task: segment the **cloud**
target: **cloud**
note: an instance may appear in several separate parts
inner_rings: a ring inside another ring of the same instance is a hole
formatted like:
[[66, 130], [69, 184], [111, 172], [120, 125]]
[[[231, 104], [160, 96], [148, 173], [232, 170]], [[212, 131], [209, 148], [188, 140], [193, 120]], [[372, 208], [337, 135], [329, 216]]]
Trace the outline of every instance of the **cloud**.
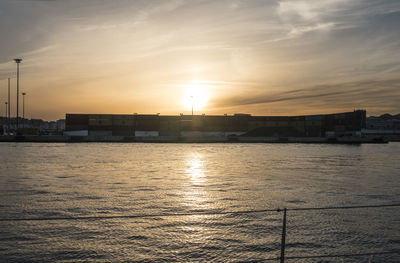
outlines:
[[281, 0], [277, 9], [277, 12], [283, 23], [287, 25], [290, 29], [287, 35], [287, 39], [301, 36], [302, 34], [314, 31], [327, 31], [339, 28], [341, 29], [355, 26], [352, 21], [342, 16], [348, 10], [355, 8], [360, 1], [358, 0], [351, 1], [343, 0], [321, 0], [317, 1], [297, 0]]
[[298, 22], [318, 22], [332, 16], [340, 13], [344, 10], [353, 8], [362, 1], [356, 0], [351, 1], [345, 0], [321, 0], [317, 1], [303, 0], [283, 0], [279, 2], [277, 12], [281, 18], [287, 21]]
[[296, 37], [308, 32], [317, 31], [328, 31], [332, 29], [335, 25], [334, 23], [319, 23], [314, 25], [308, 26], [303, 26], [293, 27], [291, 31], [288, 33], [288, 37], [291, 38]]
[[321, 85], [274, 93], [268, 92], [251, 92], [214, 101], [213, 104], [219, 107], [246, 106], [260, 104], [267, 104], [281, 102], [295, 102], [303, 104], [321, 104], [325, 103], [325, 107], [331, 107], [338, 104], [350, 106], [356, 101], [356, 105], [365, 107], [369, 105], [379, 104], [383, 101], [393, 101], [393, 97], [398, 102], [400, 102], [400, 79], [392, 79], [390, 80], [369, 80], [353, 82]]

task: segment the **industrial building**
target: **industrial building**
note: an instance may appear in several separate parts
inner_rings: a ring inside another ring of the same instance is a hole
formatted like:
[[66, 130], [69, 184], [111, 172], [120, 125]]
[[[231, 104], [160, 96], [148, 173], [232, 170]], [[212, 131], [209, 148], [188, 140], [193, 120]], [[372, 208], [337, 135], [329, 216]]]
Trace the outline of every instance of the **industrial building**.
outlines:
[[136, 114], [126, 115], [96, 114], [66, 114], [66, 124], [65, 135], [70, 136], [113, 136], [136, 137], [153, 137], [160, 136], [167, 137], [171, 136], [176, 137], [235, 137], [239, 136], [244, 137], [330, 137], [351, 136], [360, 135], [362, 130], [366, 128], [366, 110], [354, 110], [356, 111], [343, 113], [320, 115], [292, 116], [253, 116], [249, 114], [219, 115], [177, 115], [173, 116]]

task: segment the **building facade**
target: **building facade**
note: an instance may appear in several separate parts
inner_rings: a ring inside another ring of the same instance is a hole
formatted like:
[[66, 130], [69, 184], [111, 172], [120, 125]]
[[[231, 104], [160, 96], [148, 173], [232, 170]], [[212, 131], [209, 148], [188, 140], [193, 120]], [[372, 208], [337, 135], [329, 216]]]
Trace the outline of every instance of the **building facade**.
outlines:
[[296, 116], [252, 116], [248, 114], [220, 115], [185, 115], [171, 116], [139, 114], [125, 115], [97, 114], [66, 114], [65, 135], [74, 136], [125, 136], [129, 137], [134, 136], [138, 137], [155, 136], [196, 137], [202, 136], [207, 137], [245, 136], [252, 137], [320, 137], [356, 135], [366, 128], [366, 110], [355, 110], [357, 111], [334, 114], [318, 115]]

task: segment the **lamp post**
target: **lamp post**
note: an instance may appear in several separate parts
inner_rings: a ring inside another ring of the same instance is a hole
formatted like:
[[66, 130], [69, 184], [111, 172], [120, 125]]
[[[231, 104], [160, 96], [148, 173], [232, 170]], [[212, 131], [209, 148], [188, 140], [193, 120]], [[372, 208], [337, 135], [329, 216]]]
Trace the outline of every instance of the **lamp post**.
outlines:
[[193, 109], [194, 105], [193, 107], [194, 102], [194, 98], [192, 94], [190, 97], [192, 102], [192, 116], [193, 118], [193, 113], [194, 113]]
[[19, 65], [22, 61], [22, 59], [20, 58], [15, 58], [14, 61], [16, 62], [17, 66], [17, 112], [16, 116], [17, 114], [16, 124], [16, 128], [18, 131], [19, 125]]
[[23, 128], [25, 128], [25, 104], [24, 100], [25, 102], [25, 97], [26, 93], [24, 92], [22, 93], [23, 97], [23, 117], [22, 122], [23, 120]]
[[[8, 117], [7, 115], [8, 119], [8, 127], [10, 124], [10, 78], [8, 78], [8, 103], [7, 101], [8, 107]], [[10, 128], [9, 126], [8, 129]]]
[[8, 117], [9, 115], [8, 109], [9, 105], [9, 103], [7, 102], [5, 102], [6, 113], [7, 123], [7, 133], [4, 133], [4, 135], [10, 134], [9, 133], [10, 125], [9, 121], [10, 121]]

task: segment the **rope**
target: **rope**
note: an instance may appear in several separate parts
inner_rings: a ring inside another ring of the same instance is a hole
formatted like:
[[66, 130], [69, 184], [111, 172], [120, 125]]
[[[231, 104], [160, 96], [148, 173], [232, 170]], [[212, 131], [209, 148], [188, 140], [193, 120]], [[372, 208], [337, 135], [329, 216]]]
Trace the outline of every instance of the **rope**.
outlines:
[[224, 211], [216, 212], [199, 212], [177, 213], [151, 214], [124, 215], [97, 216], [92, 216], [70, 217], [48, 217], [34, 218], [36, 217], [28, 218], [0, 218], [0, 221], [35, 221], [58, 220], [91, 220], [114, 219], [128, 219], [141, 218], [164, 217], [173, 217], [186, 216], [209, 215], [222, 215], [245, 214], [257, 213], [276, 212], [280, 212], [280, 209], [265, 209], [261, 210], [252, 210], [234, 211], [230, 211], [222, 212]]
[[[390, 251], [392, 252], [386, 251], [388, 252], [371, 252], [367, 253], [347, 254], [339, 254], [319, 255], [299, 256], [285, 256], [285, 260], [288, 259], [288, 260], [293, 259], [303, 259], [322, 258], [327, 258], [342, 257], [342, 258], [367, 256], [382, 255], [389, 255], [400, 254], [400, 251]], [[276, 260], [280, 260], [280, 257], [275, 257], [277, 258], [268, 258], [265, 260], [269, 260], [273, 261]]]
[[397, 207], [400, 206], [400, 204], [382, 204], [380, 205], [367, 205], [349, 206], [342, 206], [324, 207], [320, 207], [312, 208], [314, 207], [296, 208], [292, 208], [286, 210], [297, 211], [301, 211], [320, 210], [329, 210], [348, 209], [353, 209], [372, 208], [393, 207]]
[[[17, 218], [0, 218], [0, 222], [11, 221], [39, 221], [62, 220], [95, 220], [118, 219], [132, 219], [141, 218], [164, 217], [194, 216], [207, 215], [225, 215], [246, 214], [259, 213], [278, 212], [282, 212], [284, 209], [271, 209], [251, 210], [233, 211], [199, 212], [175, 213], [148, 214], [122, 215], [98, 216], [89, 216], [67, 217], [39, 217]], [[302, 211], [325, 210], [354, 209], [376, 208], [393, 207], [400, 207], [400, 203], [396, 204], [392, 204], [370, 205], [348, 206], [317, 207], [292, 208], [288, 208], [287, 211]]]

